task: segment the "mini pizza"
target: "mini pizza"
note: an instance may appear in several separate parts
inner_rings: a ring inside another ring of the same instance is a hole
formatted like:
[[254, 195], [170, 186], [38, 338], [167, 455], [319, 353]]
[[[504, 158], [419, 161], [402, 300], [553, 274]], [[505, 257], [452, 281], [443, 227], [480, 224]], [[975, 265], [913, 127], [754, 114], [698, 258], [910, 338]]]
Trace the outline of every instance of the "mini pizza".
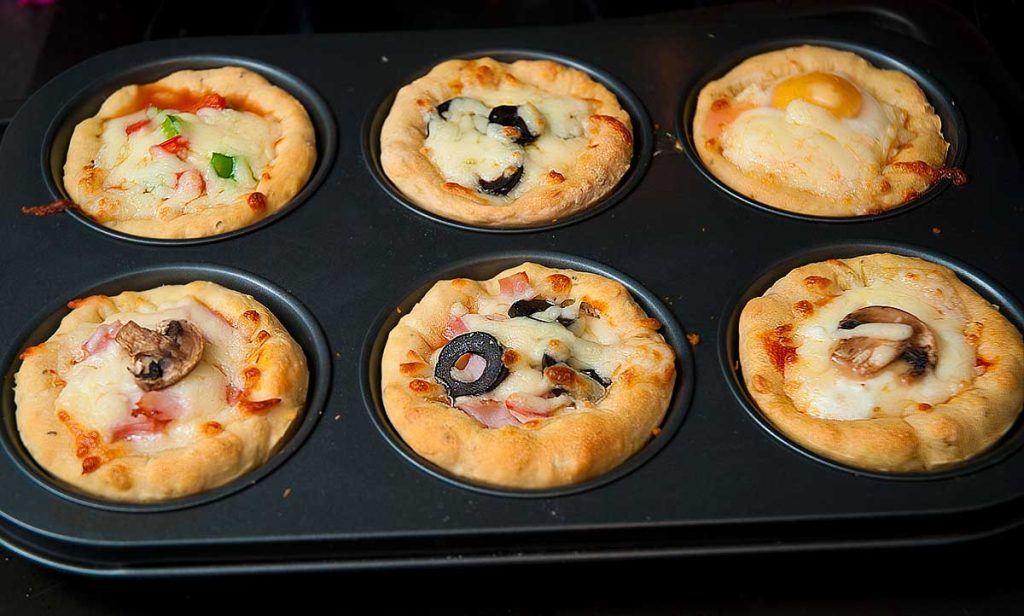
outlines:
[[759, 202], [791, 212], [830, 217], [876, 214], [911, 201], [940, 179], [948, 177], [958, 186], [968, 180], [961, 170], [943, 167], [949, 145], [943, 137], [941, 122], [916, 81], [900, 71], [877, 69], [855, 53], [805, 45], [752, 56], [701, 90], [693, 122], [694, 146], [707, 169], [727, 186]]
[[462, 222], [486, 226], [525, 227], [556, 221], [588, 208], [614, 188], [631, 164], [633, 140], [629, 116], [620, 106], [614, 94], [581, 71], [550, 61], [523, 60], [508, 64], [483, 58], [446, 61], [399, 91], [381, 132], [381, 162], [387, 175], [407, 198], [428, 211]]
[[863, 469], [887, 472], [938, 470], [967, 460], [990, 448], [1010, 429], [1020, 412], [1024, 398], [1024, 346], [1019, 332], [991, 305], [944, 267], [924, 260], [890, 254], [873, 255], [815, 263], [795, 269], [744, 307], [739, 324], [740, 363], [747, 388], [767, 419], [798, 444], [841, 463]]
[[148, 502], [187, 496], [221, 485], [266, 461], [302, 411], [309, 377], [303, 352], [270, 311], [251, 297], [207, 281], [110, 296], [97, 295], [69, 302], [70, 312], [47, 342], [25, 349], [15, 380], [16, 419], [21, 439], [36, 462], [47, 472], [90, 495], [115, 501]]
[[77, 125], [71, 139], [64, 169], [64, 187], [79, 210], [97, 222], [124, 233], [153, 238], [190, 238], [205, 237], [239, 229], [282, 209], [306, 184], [316, 159], [314, 131], [306, 110], [294, 97], [254, 72], [237, 66], [214, 69], [179, 71], [151, 84], [124, 86], [105, 100], [97, 114]]
[[675, 381], [674, 352], [657, 331], [661, 323], [647, 316], [621, 284], [595, 274], [525, 263], [481, 282], [462, 278], [437, 282], [390, 333], [384, 349], [381, 368], [383, 401], [388, 417], [403, 439], [421, 456], [461, 478], [493, 486], [528, 489], [561, 486], [589, 479], [616, 467], [643, 446], [656, 433], [669, 404]]

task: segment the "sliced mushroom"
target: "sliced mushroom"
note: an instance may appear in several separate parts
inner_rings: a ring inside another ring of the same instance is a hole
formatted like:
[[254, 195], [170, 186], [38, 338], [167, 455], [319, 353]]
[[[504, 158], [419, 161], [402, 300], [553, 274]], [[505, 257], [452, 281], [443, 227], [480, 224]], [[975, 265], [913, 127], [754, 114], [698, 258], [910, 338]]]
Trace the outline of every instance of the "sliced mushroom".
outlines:
[[154, 331], [130, 321], [122, 327], [114, 339], [131, 357], [133, 363], [129, 368], [141, 390], [149, 391], [164, 389], [178, 382], [194, 369], [201, 359], [205, 345], [205, 341], [199, 329], [186, 320], [167, 320], [160, 323]]
[[915, 316], [903, 310], [888, 306], [869, 306], [852, 312], [841, 320], [833, 337], [842, 340], [832, 355], [832, 360], [848, 369], [858, 377], [871, 377], [896, 360], [904, 360], [910, 368], [900, 377], [905, 381], [921, 376], [929, 366], [934, 366], [937, 361], [936, 342], [934, 334], [926, 324]]
[[[557, 363], [544, 368], [543, 373], [545, 378], [554, 388], [568, 393], [577, 399], [595, 400], [604, 396], [606, 389], [605, 381], [594, 370], [578, 370], [564, 363]], [[547, 363], [547, 355], [544, 362]]]

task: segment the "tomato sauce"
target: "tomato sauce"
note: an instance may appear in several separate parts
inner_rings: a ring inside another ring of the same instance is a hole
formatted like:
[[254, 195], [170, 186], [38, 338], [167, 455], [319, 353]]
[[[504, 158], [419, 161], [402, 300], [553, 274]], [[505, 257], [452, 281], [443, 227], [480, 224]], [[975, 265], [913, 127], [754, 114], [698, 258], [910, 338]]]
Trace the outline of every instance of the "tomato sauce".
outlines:
[[125, 109], [123, 115], [128, 115], [152, 106], [162, 109], [193, 113], [203, 108], [223, 109], [228, 108], [263, 115], [263, 110], [244, 99], [228, 99], [216, 93], [202, 93], [185, 90], [173, 90], [163, 87], [149, 84], [139, 86], [138, 96], [131, 106]]

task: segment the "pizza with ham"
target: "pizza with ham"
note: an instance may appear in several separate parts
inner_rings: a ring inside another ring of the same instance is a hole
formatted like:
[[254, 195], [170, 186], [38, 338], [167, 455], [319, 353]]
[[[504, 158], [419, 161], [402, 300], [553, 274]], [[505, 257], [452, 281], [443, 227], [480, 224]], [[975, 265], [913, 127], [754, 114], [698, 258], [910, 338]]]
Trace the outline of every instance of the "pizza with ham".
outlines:
[[482, 282], [463, 278], [438, 281], [389, 334], [383, 353], [381, 370], [383, 402], [389, 419], [403, 439], [421, 456], [459, 477], [479, 483], [510, 488], [546, 488], [582, 482], [616, 467], [652, 438], [666, 413], [676, 380], [674, 352], [658, 332], [661, 323], [645, 314], [622, 284], [596, 274], [525, 263]]
[[33, 458], [45, 471], [90, 495], [117, 501], [150, 502], [182, 497], [216, 487], [265, 462], [303, 410], [309, 377], [303, 351], [269, 310], [250, 296], [204, 281], [112, 296], [94, 295], [68, 303], [72, 309], [49, 340], [24, 350], [14, 382], [18, 433]]
[[498, 227], [524, 227], [557, 221], [590, 207], [614, 188], [631, 164], [633, 137], [629, 115], [623, 110], [614, 94], [582, 71], [546, 60], [522, 60], [509, 64], [487, 58], [448, 61], [439, 64], [426, 75], [401, 88], [381, 129], [381, 162], [385, 172], [405, 196], [424, 209], [459, 222]]
[[306, 185], [316, 159], [314, 130], [306, 110], [294, 97], [256, 73], [240, 67], [225, 67], [216, 69], [179, 71], [151, 84], [124, 86], [106, 99], [96, 115], [81, 122], [72, 134], [64, 170], [64, 187], [79, 210], [97, 222], [118, 231], [151, 238], [194, 238], [216, 235], [244, 227], [282, 209]]
[[992, 305], [959, 280], [949, 268], [924, 260], [891, 254], [874, 254], [848, 259], [835, 259], [796, 268], [744, 307], [739, 324], [739, 351], [744, 381], [752, 397], [768, 419], [791, 439], [811, 450], [848, 465], [869, 470], [899, 472], [935, 470], [963, 462], [990, 448], [1009, 430], [1020, 413], [1024, 399], [1024, 348], [1020, 332]]

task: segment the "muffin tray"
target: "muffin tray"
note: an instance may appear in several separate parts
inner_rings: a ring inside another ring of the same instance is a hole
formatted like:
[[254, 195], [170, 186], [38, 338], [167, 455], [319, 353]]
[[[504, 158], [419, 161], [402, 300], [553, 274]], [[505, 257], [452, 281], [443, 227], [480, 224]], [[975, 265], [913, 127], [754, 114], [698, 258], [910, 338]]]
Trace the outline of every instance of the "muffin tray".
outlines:
[[[743, 303], [797, 264], [882, 250], [917, 255], [948, 264], [1023, 330], [1024, 314], [1014, 297], [1024, 292], [1018, 236], [1022, 182], [1018, 154], [993, 97], [951, 54], [884, 30], [833, 18], [739, 23], [703, 16], [678, 24], [614, 24], [532, 29], [201, 39], [152, 42], [112, 51], [75, 66], [39, 90], [12, 121], [0, 147], [0, 256], [5, 266], [6, 296], [0, 307], [4, 360], [0, 471], [0, 542], [29, 558], [67, 570], [106, 575], [156, 575], [547, 561], [953, 542], [995, 533], [1024, 522], [1024, 431], [1019, 423], [996, 448], [960, 468], [933, 474], [881, 477], [823, 461], [776, 434], [751, 403], [735, 371], [735, 321]], [[420, 458], [397, 440], [380, 406], [377, 362], [386, 332], [435, 279], [455, 276], [488, 277], [510, 264], [526, 259], [604, 273], [625, 283], [649, 313], [665, 322], [664, 334], [677, 351], [680, 380], [660, 435], [620, 469], [582, 485], [539, 493], [490, 489], [458, 482]], [[279, 316], [306, 351], [312, 378], [309, 408], [296, 432], [266, 466], [214, 492], [164, 504], [126, 506], [94, 501], [46, 477], [22, 450], [15, 427], [12, 385], [21, 349], [49, 337], [71, 298], [195, 279], [207, 278], [256, 296]], [[846, 223], [790, 217], [738, 199], [705, 176], [687, 140], [687, 119], [697, 88], [749, 54], [804, 42], [855, 49], [879, 65], [901, 67], [921, 82], [944, 121], [952, 164], [962, 164], [972, 180], [964, 187], [937, 186], [911, 207]], [[481, 56], [548, 57], [582, 68], [613, 89], [633, 116], [637, 155], [623, 185], [596, 209], [552, 227], [512, 233], [473, 230], [425, 215], [395, 193], [376, 162], [378, 128], [394, 91], [444, 58]], [[129, 239], [70, 214], [41, 218], [22, 215], [19, 208], [61, 198], [60, 170], [71, 127], [118, 86], [182, 69], [230, 64], [249, 66], [295, 94], [309, 109], [318, 134], [319, 161], [310, 184], [293, 206], [259, 225], [215, 239], [176, 242]]]

